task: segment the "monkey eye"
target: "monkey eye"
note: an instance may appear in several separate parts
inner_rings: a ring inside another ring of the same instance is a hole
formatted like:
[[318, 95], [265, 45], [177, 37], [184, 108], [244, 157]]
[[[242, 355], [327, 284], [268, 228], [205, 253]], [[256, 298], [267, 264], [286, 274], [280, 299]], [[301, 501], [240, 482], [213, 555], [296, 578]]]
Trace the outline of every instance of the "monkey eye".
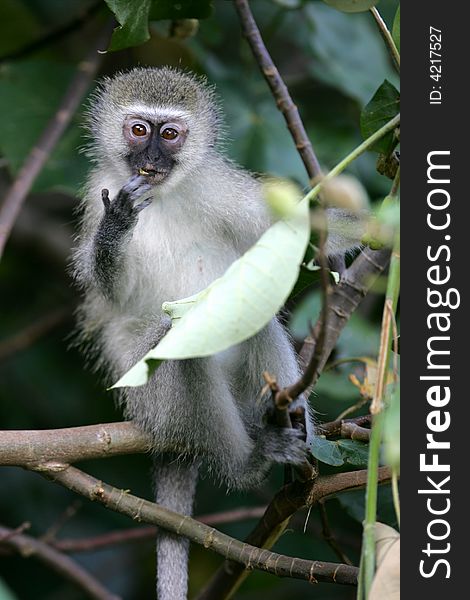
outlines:
[[146, 124], [142, 123], [139, 122], [132, 125], [131, 130], [132, 134], [137, 137], [142, 137], [146, 136], [149, 132], [148, 126]]
[[170, 141], [176, 140], [179, 136], [179, 132], [176, 128], [171, 125], [166, 125], [161, 128], [160, 132], [160, 136], [164, 139]]

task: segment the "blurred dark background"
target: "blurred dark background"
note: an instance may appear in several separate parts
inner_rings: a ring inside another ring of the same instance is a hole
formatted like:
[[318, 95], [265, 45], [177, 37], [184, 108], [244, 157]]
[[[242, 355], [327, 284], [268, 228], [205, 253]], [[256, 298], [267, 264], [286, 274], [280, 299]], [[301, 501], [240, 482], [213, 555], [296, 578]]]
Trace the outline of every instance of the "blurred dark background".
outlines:
[[[82, 114], [78, 112], [46, 165], [22, 209], [0, 265], [0, 429], [58, 428], [122, 420], [110, 395], [86, 366], [82, 357], [72, 345], [74, 323], [73, 312], [79, 295], [66, 270], [76, 224], [74, 213], [88, 166], [86, 157], [78, 151], [84, 143], [81, 128]], [[315, 0], [256, 0], [251, 3], [264, 39], [300, 110], [318, 157], [327, 170], [360, 142], [359, 113], [385, 78], [397, 83], [390, 60], [371, 14], [342, 14]], [[0, 192], [1, 198], [50, 117], [54, 114], [79, 61], [88, 53], [109, 14], [104, 3], [81, 0], [2, 0], [0, 7]], [[136, 65], [175, 65], [206, 74], [216, 86], [226, 115], [226, 154], [250, 170], [290, 177], [306, 186], [305, 171], [276, 106], [244, 40], [231, 1], [214, 0], [212, 16], [200, 22], [198, 34], [184, 41], [169, 37], [170, 22], [151, 23], [151, 39], [142, 46], [105, 55], [100, 76]], [[28, 520], [31, 524], [28, 534], [40, 536], [59, 523], [65, 511], [73, 506], [75, 513], [57, 532], [59, 538], [85, 537], [136, 526], [126, 518], [80, 498], [32, 473], [15, 468], [0, 469], [0, 524], [14, 528]], [[150, 539], [73, 556], [111, 590], [128, 600], [154, 597], [154, 544]], [[60, 600], [82, 598], [81, 592], [35, 560], [0, 553], [0, 598]], [[355, 598], [355, 590], [326, 584], [313, 587], [300, 581], [279, 579], [255, 571], [237, 594], [237, 598]], [[377, 352], [381, 312], [380, 290], [370, 295], [344, 331], [336, 350], [336, 356], [374, 356]], [[149, 457], [127, 456], [78, 465], [104, 481], [151, 499]], [[329, 421], [360, 399], [358, 390], [347, 380], [350, 372], [362, 375], [354, 363], [324, 373], [311, 400], [320, 420]], [[300, 513], [275, 547], [279, 553], [337, 562], [338, 558], [322, 537], [319, 512], [314, 508], [303, 533], [307, 515]], [[330, 525], [344, 552], [358, 564], [364, 492], [352, 492], [327, 502]], [[195, 514], [212, 513], [243, 506], [265, 505], [283, 482], [281, 468], [258, 490], [250, 494], [227, 494], [207, 480], [200, 482]], [[350, 171], [363, 183], [373, 203], [388, 193], [389, 181], [375, 172], [375, 155], [369, 153], [355, 162]], [[191, 591], [199, 590], [222, 559], [194, 545], [191, 557]], [[319, 306], [315, 291], [304, 296], [294, 309], [291, 324], [294, 335], [301, 339]], [[394, 525], [390, 489], [380, 489], [379, 519]], [[242, 540], [253, 525], [253, 521], [220, 526], [222, 530]], [[390, 25], [397, 7], [396, 0], [382, 0], [377, 7]], [[67, 34], [50, 39], [49, 33], [75, 22]], [[34, 40], [42, 40], [32, 52], [23, 52]], [[334, 470], [322, 464], [323, 474]]]

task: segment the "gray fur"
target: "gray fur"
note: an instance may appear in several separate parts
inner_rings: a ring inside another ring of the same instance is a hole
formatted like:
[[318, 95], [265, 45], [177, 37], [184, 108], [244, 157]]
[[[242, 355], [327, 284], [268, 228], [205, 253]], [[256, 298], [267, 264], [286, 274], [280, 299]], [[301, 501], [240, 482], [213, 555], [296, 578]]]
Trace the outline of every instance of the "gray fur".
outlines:
[[[90, 154], [96, 164], [86, 185], [81, 231], [74, 261], [76, 277], [86, 293], [79, 317], [82, 341], [95, 353], [99, 365], [106, 368], [110, 382], [117, 379], [163, 337], [169, 325], [160, 308], [163, 301], [171, 301], [194, 294], [222, 275], [232, 262], [253, 245], [270, 224], [258, 181], [226, 160], [218, 152], [219, 111], [212, 90], [200, 79], [168, 68], [158, 69], [137, 69], [104, 81], [89, 110]], [[146, 386], [124, 390], [120, 395], [125, 415], [153, 436], [156, 465], [157, 501], [180, 512], [191, 514], [198, 464], [202, 462], [207, 470], [231, 488], [246, 488], [260, 483], [274, 462], [297, 464], [305, 460], [307, 445], [298, 431], [277, 428], [270, 422], [271, 404], [269, 394], [261, 395], [263, 370], [275, 374], [281, 387], [293, 383], [300, 375], [291, 341], [276, 318], [262, 331], [241, 345], [210, 358], [164, 362]], [[168, 177], [144, 193], [153, 200], [140, 211], [133, 210], [137, 184], [126, 156], [130, 153], [122, 132], [123, 122], [134, 106], [144, 107], [137, 116], [154, 123], [171, 121], [176, 113], [188, 128], [187, 140], [174, 157], [175, 165]], [[186, 566], [188, 542], [163, 533], [158, 542], [158, 592], [160, 600], [184, 600], [187, 592]], [[305, 407], [308, 438], [314, 433], [304, 397], [294, 403]], [[108, 188], [111, 201], [102, 206], [101, 189]]]

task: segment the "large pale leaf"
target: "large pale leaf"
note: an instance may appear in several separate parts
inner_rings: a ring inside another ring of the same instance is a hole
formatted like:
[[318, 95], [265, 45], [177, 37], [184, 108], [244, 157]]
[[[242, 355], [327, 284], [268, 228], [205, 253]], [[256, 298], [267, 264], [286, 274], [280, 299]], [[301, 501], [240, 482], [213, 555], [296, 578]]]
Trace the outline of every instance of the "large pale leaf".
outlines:
[[253, 336], [267, 324], [284, 304], [297, 279], [310, 234], [308, 201], [303, 200], [289, 217], [279, 221], [269, 228], [254, 246], [230, 266], [226, 273], [197, 295], [171, 303], [164, 303], [163, 310], [172, 317], [173, 326], [160, 343], [118, 381], [113, 387], [135, 386], [145, 384], [156, 362], [165, 359], [182, 359], [212, 355], [222, 351]]
[[400, 536], [398, 532], [392, 528], [382, 523], [376, 522], [375, 527], [377, 568], [370, 592], [369, 597], [370, 600], [399, 600], [400, 596]]

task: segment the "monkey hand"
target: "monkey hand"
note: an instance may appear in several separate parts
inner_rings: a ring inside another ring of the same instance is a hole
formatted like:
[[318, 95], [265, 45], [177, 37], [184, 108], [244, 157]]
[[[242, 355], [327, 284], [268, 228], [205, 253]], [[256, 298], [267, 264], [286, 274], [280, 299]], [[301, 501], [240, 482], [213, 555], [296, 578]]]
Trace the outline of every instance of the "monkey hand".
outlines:
[[276, 463], [297, 465], [301, 464], [307, 459], [308, 451], [308, 447], [304, 438], [303, 432], [297, 429], [272, 426], [267, 426], [263, 432], [261, 437], [263, 438], [261, 442], [265, 455], [270, 457], [272, 461]]
[[150, 204], [152, 200], [151, 196], [146, 198], [139, 203], [136, 203], [141, 197], [150, 192], [151, 188], [145, 177], [138, 175], [133, 175], [123, 186], [113, 201], [109, 200], [109, 190], [103, 189], [101, 193], [105, 212], [103, 220], [114, 224], [113, 229], [124, 230], [128, 230], [136, 223], [139, 213]]
[[126, 182], [112, 202], [109, 198], [109, 192], [106, 188], [102, 190], [102, 199], [104, 206], [104, 214], [96, 231], [93, 244], [94, 252], [93, 271], [98, 286], [106, 297], [112, 298], [116, 281], [116, 276], [119, 271], [123, 255], [123, 248], [125, 242], [136, 223], [140, 212], [151, 203], [151, 196], [137, 203], [139, 199], [150, 191], [151, 187], [142, 176], [133, 176]]

